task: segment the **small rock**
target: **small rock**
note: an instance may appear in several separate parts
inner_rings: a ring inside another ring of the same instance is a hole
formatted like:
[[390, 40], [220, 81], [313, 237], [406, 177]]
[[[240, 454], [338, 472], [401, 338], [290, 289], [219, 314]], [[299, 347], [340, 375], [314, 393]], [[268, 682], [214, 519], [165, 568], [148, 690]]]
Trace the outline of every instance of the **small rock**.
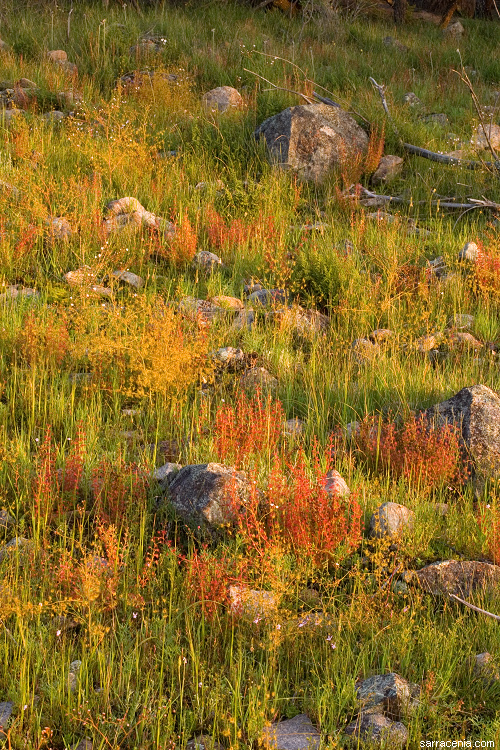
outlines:
[[465, 261], [474, 262], [478, 259], [479, 255], [479, 249], [476, 243], [472, 242], [467, 242], [459, 253], [458, 258], [459, 261]]
[[0, 39], [0, 52], [4, 52], [4, 53], [8, 52], [10, 48], [9, 46], [4, 40]]
[[50, 61], [55, 62], [65, 61], [68, 59], [67, 54], [64, 50], [52, 50], [47, 53], [47, 55]]
[[137, 212], [141, 214], [146, 213], [146, 210], [135, 197], [127, 196], [126, 197], [110, 201], [106, 206], [107, 211], [112, 215], [117, 216], [121, 214], [127, 214]]
[[455, 348], [478, 351], [483, 348], [483, 344], [479, 341], [470, 333], [462, 331], [458, 331], [451, 334], [448, 338], [448, 343], [450, 347]]
[[423, 122], [429, 124], [437, 124], [444, 127], [448, 125], [449, 121], [447, 115], [444, 113], [430, 113], [432, 114], [422, 116], [420, 119]]
[[83, 99], [82, 94], [73, 90], [66, 90], [57, 92], [57, 98], [60, 104], [61, 105], [69, 108], [82, 103]]
[[217, 267], [223, 265], [221, 258], [215, 254], [209, 251], [199, 251], [195, 256], [193, 260], [194, 265], [199, 267], [207, 271], [211, 271]]
[[299, 593], [298, 597], [301, 603], [309, 607], [314, 608], [321, 606], [321, 602], [322, 604], [320, 593], [316, 589], [308, 588], [303, 588]]
[[92, 373], [86, 372], [77, 372], [69, 374], [68, 379], [71, 384], [78, 385], [90, 385], [92, 382]]
[[156, 480], [160, 485], [161, 489], [166, 489], [169, 483], [177, 472], [182, 469], [182, 465], [177, 463], [168, 462], [160, 467], [155, 469], [152, 473], [152, 478]]
[[238, 586], [229, 586], [230, 606], [230, 610], [233, 615], [247, 619], [255, 622], [275, 615], [278, 608], [279, 598], [277, 594], [271, 591], [257, 590], [253, 590]]
[[0, 562], [10, 556], [27, 551], [33, 548], [33, 543], [32, 541], [22, 537], [15, 537], [6, 544], [0, 548]]
[[251, 293], [248, 300], [253, 304], [259, 304], [263, 306], [268, 306], [272, 304], [286, 304], [287, 296], [285, 289], [261, 289]]
[[240, 108], [243, 106], [243, 100], [237, 89], [227, 86], [222, 86], [211, 90], [203, 95], [202, 102], [204, 107], [213, 111], [217, 111], [222, 113], [228, 110], [232, 110]]
[[240, 387], [245, 390], [255, 391], [258, 389], [265, 391], [272, 391], [277, 389], [278, 385], [278, 380], [273, 376], [264, 367], [256, 367], [250, 369], [241, 376], [240, 383]]
[[15, 120], [24, 114], [23, 110], [15, 108], [7, 109], [0, 109], [0, 125], [7, 127], [11, 126]]
[[301, 714], [291, 719], [275, 723], [263, 729], [263, 744], [270, 750], [318, 750], [320, 743], [321, 736], [306, 714]]
[[244, 368], [246, 364], [246, 357], [242, 349], [231, 347], [223, 347], [210, 354], [211, 358], [219, 365], [223, 366], [227, 370], [236, 370]]
[[469, 314], [456, 314], [450, 321], [450, 327], [457, 329], [465, 329], [472, 328], [474, 321], [474, 316]]
[[392, 47], [404, 52], [406, 52], [410, 49], [408, 47], [398, 40], [391, 36], [387, 36], [383, 38], [383, 43], [385, 46]]
[[351, 345], [351, 353], [354, 360], [358, 365], [365, 365], [373, 361], [380, 352], [380, 347], [367, 338], [361, 338], [353, 341]]
[[179, 302], [178, 311], [187, 317], [192, 320], [196, 320], [203, 323], [208, 323], [220, 316], [222, 310], [208, 300], [203, 300], [190, 297], [185, 297]]
[[128, 417], [134, 417], [139, 415], [142, 413], [140, 409], [130, 408], [124, 408], [120, 411], [122, 415]]
[[382, 157], [376, 170], [371, 178], [372, 183], [377, 184], [381, 184], [389, 182], [397, 177], [401, 173], [404, 163], [402, 158], [394, 155], [387, 155]]
[[25, 299], [37, 299], [40, 297], [40, 293], [36, 290], [31, 288], [22, 287], [18, 285], [9, 285], [4, 293], [0, 295], [0, 301], [7, 301]]
[[304, 309], [299, 306], [295, 305], [292, 307], [286, 308], [279, 313], [278, 318], [283, 329], [291, 329], [295, 335], [303, 338], [310, 339], [327, 330], [330, 324], [329, 318], [325, 315], [313, 309]]
[[252, 280], [247, 282], [244, 285], [244, 293], [248, 296], [252, 294], [254, 292], [260, 291], [264, 288], [263, 287], [260, 283], [257, 283]]
[[427, 261], [427, 267], [430, 271], [430, 275], [433, 276], [439, 280], [445, 279], [447, 275], [448, 271], [445, 261], [443, 256], [439, 256], [435, 258]]
[[251, 310], [241, 310], [237, 315], [234, 320], [232, 327], [237, 331], [244, 330], [251, 330], [255, 320], [255, 315], [254, 311], [250, 309]]
[[156, 42], [152, 39], [143, 39], [137, 44], [132, 46], [129, 51], [130, 55], [138, 57], [145, 56], [153, 54], [157, 54], [163, 50], [164, 46], [160, 43]]
[[95, 275], [92, 270], [89, 266], [84, 266], [74, 271], [70, 271], [65, 274], [64, 278], [67, 283], [72, 286], [84, 286], [92, 284], [95, 282]]
[[78, 68], [76, 64], [67, 60], [59, 60], [54, 63], [65, 72], [70, 75], [75, 76], [78, 74]]
[[423, 104], [416, 94], [413, 92], [409, 92], [404, 95], [403, 99], [404, 103], [411, 105], [409, 106], [415, 106]]
[[473, 673], [475, 677], [480, 679], [488, 685], [492, 685], [500, 680], [500, 671], [494, 659], [490, 653], [484, 652], [473, 657]]
[[370, 537], [380, 539], [387, 537], [391, 539], [395, 539], [401, 535], [405, 529], [414, 527], [415, 513], [403, 505], [391, 502], [386, 502], [378, 507], [372, 515], [370, 521], [370, 529], [369, 533]]
[[91, 740], [87, 739], [82, 739], [78, 744], [74, 746], [73, 750], [93, 750], [93, 744]]
[[344, 430], [344, 434], [347, 440], [351, 441], [359, 435], [361, 427], [361, 423], [358, 421], [352, 421], [345, 426]]
[[375, 675], [360, 682], [357, 688], [357, 697], [360, 713], [367, 714], [384, 714], [396, 721], [401, 719], [403, 715], [415, 709], [419, 704], [417, 697], [420, 693], [419, 685], [409, 683], [395, 672], [382, 675]]
[[107, 204], [108, 217], [104, 219], [103, 226], [107, 234], [127, 228], [138, 229], [144, 226], [153, 229], [159, 230], [167, 237], [172, 236], [172, 227], [175, 235], [175, 229], [172, 224], [155, 215], [144, 208], [136, 198], [128, 196], [123, 198], [112, 201]]
[[349, 496], [351, 492], [347, 484], [340, 474], [340, 473], [335, 470], [330, 470], [327, 474], [322, 484], [323, 488], [330, 497], [337, 497], [344, 498]]
[[37, 84], [30, 80], [22, 77], [17, 82], [16, 80], [15, 86], [19, 87], [22, 89], [35, 89], [37, 88]]
[[73, 231], [69, 222], [65, 217], [48, 217], [45, 222], [48, 228], [49, 237], [54, 240], [67, 241], [71, 238]]
[[6, 193], [11, 195], [14, 199], [18, 200], [21, 196], [21, 192], [18, 188], [11, 184], [0, 179], [0, 193]]
[[284, 427], [284, 434], [293, 437], [299, 437], [303, 435], [305, 430], [306, 424], [304, 421], [298, 418], [293, 418], [286, 421]]
[[433, 334], [426, 334], [415, 341], [415, 345], [417, 350], [421, 353], [427, 353], [431, 351], [436, 349], [439, 345], [441, 337], [437, 335]]
[[186, 745], [186, 750], [224, 750], [223, 746], [219, 743], [215, 741], [208, 735], [200, 735], [188, 741]]
[[81, 660], [75, 660], [69, 665], [68, 680], [68, 687], [70, 692], [74, 692], [77, 688], [78, 680], [78, 675], [82, 664]]
[[96, 295], [102, 297], [110, 298], [113, 296], [113, 292], [111, 288], [105, 287], [101, 285], [93, 285], [89, 287], [89, 291], [93, 292]]
[[111, 273], [116, 279], [129, 285], [136, 289], [141, 289], [144, 285], [144, 280], [139, 276], [131, 272], [124, 270], [116, 270]]
[[376, 329], [370, 333], [369, 337], [372, 342], [377, 344], [384, 343], [394, 339], [395, 335], [394, 331], [387, 329]]
[[244, 309], [244, 304], [240, 299], [233, 297], [225, 295], [219, 295], [212, 298], [212, 302], [219, 308], [238, 311]]
[[404, 725], [400, 722], [393, 722], [382, 714], [361, 714], [358, 719], [347, 726], [344, 730], [344, 734], [351, 736], [358, 746], [362, 747], [366, 744], [370, 748], [380, 747], [389, 748], [402, 748], [406, 745], [408, 738], [408, 731]]
[[459, 21], [450, 24], [445, 28], [443, 30], [443, 36], [456, 40], [461, 38], [464, 34], [465, 30], [463, 26]]
[[7, 733], [2, 730], [7, 729], [9, 721], [13, 711], [14, 703], [10, 701], [4, 701], [0, 703], [0, 739], [4, 739], [7, 737]]
[[54, 111], [47, 112], [42, 115], [42, 118], [45, 122], [50, 124], [59, 122], [63, 120], [65, 116], [63, 112], [56, 110], [52, 110]]
[[484, 129], [482, 125], [479, 125], [477, 130], [470, 143], [476, 148], [483, 149], [489, 149], [488, 139], [491, 144], [492, 148], [496, 150], [496, 149], [500, 148], [500, 126], [494, 123], [488, 123]]
[[8, 511], [4, 509], [0, 509], [0, 529], [8, 529], [12, 527], [15, 523], [15, 519], [8, 513]]

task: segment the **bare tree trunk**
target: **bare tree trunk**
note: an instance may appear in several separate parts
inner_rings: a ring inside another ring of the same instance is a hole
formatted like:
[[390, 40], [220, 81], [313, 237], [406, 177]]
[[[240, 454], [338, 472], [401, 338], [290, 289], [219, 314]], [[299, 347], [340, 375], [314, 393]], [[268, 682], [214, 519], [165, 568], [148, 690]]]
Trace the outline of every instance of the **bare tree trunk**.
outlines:
[[404, 23], [405, 15], [407, 7], [407, 0], [394, 0], [393, 5], [393, 10], [394, 22], [398, 27]]

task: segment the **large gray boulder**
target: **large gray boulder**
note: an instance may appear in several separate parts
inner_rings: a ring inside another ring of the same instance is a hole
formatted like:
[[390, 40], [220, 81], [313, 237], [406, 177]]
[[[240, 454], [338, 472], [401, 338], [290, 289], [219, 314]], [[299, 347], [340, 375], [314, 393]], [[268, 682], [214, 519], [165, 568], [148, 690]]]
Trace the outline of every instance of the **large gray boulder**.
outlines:
[[482, 384], [464, 388], [451, 398], [434, 406], [426, 411], [427, 418], [441, 426], [452, 423], [458, 427], [469, 456], [473, 461], [475, 473], [480, 480], [497, 480], [500, 472], [500, 398], [497, 393]]
[[364, 155], [368, 146], [368, 136], [350, 115], [340, 108], [322, 104], [308, 104], [291, 107], [264, 121], [255, 132], [256, 139], [265, 138], [272, 162], [284, 168], [293, 169], [302, 180], [320, 183], [335, 169], [352, 160]]
[[179, 470], [173, 477], [168, 488], [168, 497], [179, 516], [189, 523], [216, 528], [234, 522], [239, 506], [243, 507], [250, 494], [251, 484], [244, 474], [224, 465], [216, 463], [195, 465], [188, 465]]

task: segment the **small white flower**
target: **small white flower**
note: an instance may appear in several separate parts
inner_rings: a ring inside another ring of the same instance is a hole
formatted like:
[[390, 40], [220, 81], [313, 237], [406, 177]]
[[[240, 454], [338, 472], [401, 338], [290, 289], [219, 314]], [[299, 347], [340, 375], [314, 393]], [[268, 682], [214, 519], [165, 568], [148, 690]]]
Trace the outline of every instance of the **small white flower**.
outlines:
[[62, 631], [60, 629], [56, 631], [56, 635], [57, 637], [60, 636]]

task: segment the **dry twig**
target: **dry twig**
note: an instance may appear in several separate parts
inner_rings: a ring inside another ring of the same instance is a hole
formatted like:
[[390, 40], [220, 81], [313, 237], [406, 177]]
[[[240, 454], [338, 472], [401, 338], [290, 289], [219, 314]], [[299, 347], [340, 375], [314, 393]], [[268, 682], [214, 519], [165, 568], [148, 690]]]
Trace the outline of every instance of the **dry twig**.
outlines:
[[489, 612], [474, 605], [461, 598], [456, 595], [449, 593], [449, 597], [455, 600], [473, 610], [479, 613], [484, 614], [500, 622], [500, 616]]

